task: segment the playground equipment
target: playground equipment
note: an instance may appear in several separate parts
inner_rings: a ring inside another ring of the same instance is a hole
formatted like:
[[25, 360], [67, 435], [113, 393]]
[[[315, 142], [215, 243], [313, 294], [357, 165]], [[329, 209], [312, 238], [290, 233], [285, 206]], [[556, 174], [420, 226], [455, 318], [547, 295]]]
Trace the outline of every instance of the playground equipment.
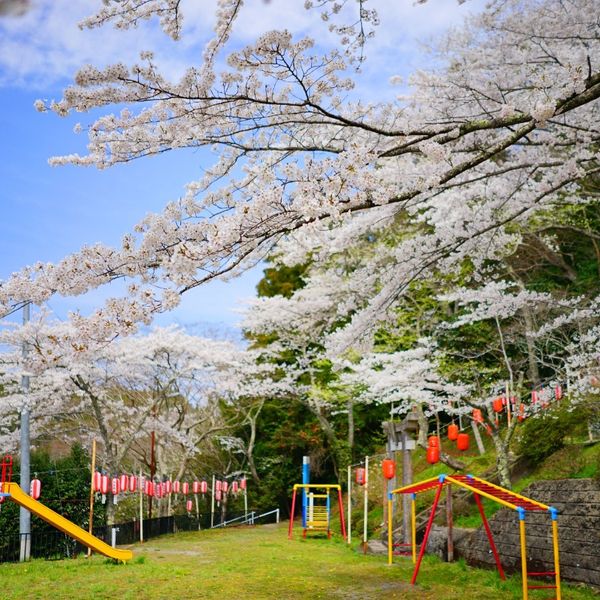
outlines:
[[[453, 484], [473, 492], [499, 573], [501, 579], [505, 579], [504, 573], [490, 527], [486, 518], [480, 496], [482, 496], [518, 512], [519, 521], [523, 599], [528, 600], [529, 589], [556, 589], [556, 600], [561, 600], [560, 567], [558, 538], [557, 509], [538, 502], [516, 493], [473, 476], [474, 475], [451, 475], [443, 475], [393, 490], [388, 497], [388, 564], [392, 565], [393, 549], [392, 536], [393, 494], [410, 494], [412, 501], [412, 559], [415, 566], [410, 584], [415, 584], [435, 515], [442, 489]], [[551, 519], [554, 561], [554, 572], [527, 572], [527, 553], [525, 520], [527, 512], [547, 512]], [[416, 553], [416, 519], [415, 504], [416, 494], [435, 489], [435, 497], [418, 557]], [[535, 576], [553, 576], [555, 581], [554, 585], [528, 585], [528, 575]]]
[[117, 549], [112, 547], [89, 533], [54, 511], [50, 509], [27, 494], [17, 484], [12, 482], [12, 456], [5, 456], [1, 464], [2, 470], [0, 488], [0, 496], [9, 499], [47, 522], [51, 525], [94, 551], [119, 561], [124, 562], [132, 559], [133, 553], [129, 550]]
[[[346, 531], [343, 511], [341, 485], [335, 484], [295, 484], [293, 488], [292, 504], [288, 534], [288, 538], [292, 540], [292, 534], [297, 492], [299, 489], [306, 493], [307, 500], [306, 513], [306, 521], [303, 520], [303, 537], [306, 537], [307, 531], [326, 531], [328, 539], [332, 536], [330, 526], [331, 509], [330, 494], [331, 490], [337, 490], [338, 503], [342, 536], [346, 541]], [[310, 490], [324, 490], [324, 493], [315, 493]]]

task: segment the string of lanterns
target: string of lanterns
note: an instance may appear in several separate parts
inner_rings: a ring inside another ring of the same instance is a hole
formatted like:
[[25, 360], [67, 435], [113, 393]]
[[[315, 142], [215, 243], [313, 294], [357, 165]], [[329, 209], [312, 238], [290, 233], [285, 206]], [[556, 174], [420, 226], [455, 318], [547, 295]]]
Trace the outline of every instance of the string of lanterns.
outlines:
[[[496, 415], [496, 423], [498, 423], [499, 416], [509, 404], [513, 414], [517, 417], [518, 421], [522, 422], [527, 416], [526, 406], [524, 402], [519, 402], [516, 396], [503, 395], [492, 400], [492, 409]], [[558, 384], [554, 386], [532, 391], [530, 407], [534, 407], [534, 411], [548, 408], [551, 401], [560, 401], [563, 396], [562, 385]], [[468, 450], [470, 443], [468, 434], [460, 431], [458, 426], [453, 422], [447, 426], [446, 432], [448, 439], [456, 442], [457, 449], [462, 452]], [[431, 435], [428, 439], [428, 446], [426, 454], [426, 459], [429, 464], [436, 464], [440, 458], [440, 437]], [[475, 408], [472, 412], [472, 418], [474, 422], [485, 426], [488, 434], [491, 434], [491, 427], [486, 423], [481, 409]]]
[[[93, 491], [102, 495], [102, 502], [104, 503], [109, 492], [113, 495], [116, 504], [119, 495], [140, 492], [147, 496], [159, 499], [180, 494], [184, 496], [202, 494], [203, 496], [209, 492], [207, 480], [188, 482], [181, 482], [177, 480], [154, 481], [144, 476], [128, 475], [124, 474], [112, 477], [107, 474], [96, 470], [93, 480]], [[247, 481], [245, 477], [238, 481], [234, 481], [230, 484], [226, 481], [216, 480], [214, 493], [216, 502], [220, 502], [228, 492], [237, 495], [239, 491], [247, 490]], [[188, 499], [185, 504], [189, 513], [192, 509], [192, 501]]]

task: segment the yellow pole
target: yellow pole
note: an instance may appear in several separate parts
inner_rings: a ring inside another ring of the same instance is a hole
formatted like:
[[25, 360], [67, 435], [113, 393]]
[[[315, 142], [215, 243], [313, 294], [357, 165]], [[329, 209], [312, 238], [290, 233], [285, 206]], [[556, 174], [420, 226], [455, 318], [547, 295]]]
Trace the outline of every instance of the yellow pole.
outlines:
[[525, 513], [524, 509], [519, 509], [519, 519], [521, 554], [522, 580], [523, 596], [523, 600], [528, 600], [528, 590], [527, 567], [527, 549], [526, 544], [525, 521]]
[[392, 512], [393, 508], [392, 503], [392, 497], [391, 492], [388, 497], [388, 520], [387, 524], [388, 530], [388, 565], [392, 565], [393, 551], [392, 528]]
[[[93, 523], [94, 501], [94, 477], [96, 466], [96, 441], [95, 438], [92, 442], [91, 471], [90, 494], [90, 498], [89, 502], [90, 506], [89, 511], [89, 525], [88, 529], [90, 534], [93, 534]], [[91, 548], [88, 546], [87, 555], [89, 558], [92, 552]]]
[[558, 533], [558, 529], [556, 517], [556, 512], [552, 512], [552, 530], [553, 542], [554, 560], [555, 574], [556, 596], [556, 600], [561, 600], [560, 566], [559, 555]]
[[412, 544], [412, 556], [413, 564], [416, 564], [417, 555], [416, 550], [416, 495], [417, 494], [413, 493], [411, 503], [411, 523], [412, 535], [411, 540]]

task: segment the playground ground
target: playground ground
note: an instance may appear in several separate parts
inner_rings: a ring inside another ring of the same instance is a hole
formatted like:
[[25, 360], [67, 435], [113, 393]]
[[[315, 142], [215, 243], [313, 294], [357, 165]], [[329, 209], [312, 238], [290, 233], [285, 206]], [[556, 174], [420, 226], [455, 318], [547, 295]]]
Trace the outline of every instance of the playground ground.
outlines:
[[[299, 534], [291, 542], [287, 538], [287, 523], [277, 525], [188, 533], [162, 537], [134, 547], [135, 560], [125, 565], [114, 564], [100, 556], [51, 562], [38, 560], [25, 564], [0, 564], [0, 598], [4, 600], [41, 599], [154, 599], [220, 599], [247, 598], [251, 600], [325, 598], [350, 600], [393, 599], [405, 598], [447, 600], [521, 599], [521, 582], [517, 576], [501, 583], [495, 572], [470, 568], [462, 563], [445, 564], [432, 557], [426, 557], [419, 576], [418, 586], [412, 588], [408, 583], [412, 570], [410, 562], [388, 567], [384, 556], [365, 556], [351, 550], [339, 540], [313, 539], [303, 540]], [[600, 595], [588, 588], [568, 586], [563, 591], [564, 600], [599, 599]], [[530, 593], [531, 600], [544, 600], [555, 596], [545, 591]]]

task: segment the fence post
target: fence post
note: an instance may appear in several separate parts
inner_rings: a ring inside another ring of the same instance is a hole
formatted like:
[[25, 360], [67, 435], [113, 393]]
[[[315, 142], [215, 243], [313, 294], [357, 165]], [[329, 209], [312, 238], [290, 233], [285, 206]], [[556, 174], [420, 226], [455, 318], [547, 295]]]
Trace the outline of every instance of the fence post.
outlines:
[[278, 507], [276, 510], [276, 523], [279, 524], [280, 520], [280, 510]]

